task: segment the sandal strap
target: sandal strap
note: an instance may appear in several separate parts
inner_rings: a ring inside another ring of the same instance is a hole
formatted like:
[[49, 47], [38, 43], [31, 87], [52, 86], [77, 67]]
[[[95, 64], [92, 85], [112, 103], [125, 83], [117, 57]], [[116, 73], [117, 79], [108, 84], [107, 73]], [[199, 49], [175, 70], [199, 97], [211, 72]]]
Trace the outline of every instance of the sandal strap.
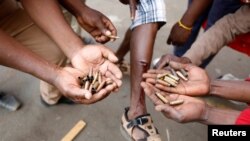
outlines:
[[141, 117], [139, 117], [135, 119], [130, 121], [129, 123], [128, 121], [127, 128], [129, 128], [139, 125], [143, 125], [149, 121], [147, 117], [145, 116]]
[[141, 140], [154, 141], [161, 141], [161, 139], [159, 133], [157, 129], [154, 125], [151, 117], [150, 114], [147, 114], [139, 116], [133, 120], [129, 120], [128, 117], [128, 112], [129, 108], [125, 108], [125, 111], [122, 117], [122, 125], [124, 129], [133, 140], [132, 133], [135, 127], [136, 128], [137, 128], [143, 132], [144, 132], [147, 137]]

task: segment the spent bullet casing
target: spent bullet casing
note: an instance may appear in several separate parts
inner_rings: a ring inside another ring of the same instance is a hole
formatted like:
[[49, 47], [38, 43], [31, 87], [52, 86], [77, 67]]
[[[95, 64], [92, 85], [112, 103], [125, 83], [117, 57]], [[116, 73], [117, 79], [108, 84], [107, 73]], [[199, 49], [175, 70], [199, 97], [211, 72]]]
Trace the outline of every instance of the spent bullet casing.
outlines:
[[184, 100], [183, 99], [179, 99], [179, 100], [170, 101], [169, 105], [170, 104], [172, 106], [179, 105], [184, 103]]
[[177, 77], [178, 77], [174, 69], [172, 67], [170, 70], [172, 75], [176, 76]]
[[170, 86], [172, 85], [160, 79], [155, 80], [162, 85], [169, 86]]
[[176, 87], [178, 83], [178, 82], [173, 79], [169, 77], [165, 76], [164, 79], [164, 81], [168, 83], [172, 86]]
[[176, 81], [179, 81], [180, 78], [177, 76], [170, 74], [168, 74], [168, 76]]
[[158, 92], [155, 93], [155, 94], [164, 104], [168, 104], [169, 102], [163, 95]]
[[188, 73], [183, 69], [180, 69], [181, 73], [186, 77], [188, 77]]
[[182, 79], [186, 81], [188, 81], [188, 80], [180, 71], [176, 71], [177, 75]]

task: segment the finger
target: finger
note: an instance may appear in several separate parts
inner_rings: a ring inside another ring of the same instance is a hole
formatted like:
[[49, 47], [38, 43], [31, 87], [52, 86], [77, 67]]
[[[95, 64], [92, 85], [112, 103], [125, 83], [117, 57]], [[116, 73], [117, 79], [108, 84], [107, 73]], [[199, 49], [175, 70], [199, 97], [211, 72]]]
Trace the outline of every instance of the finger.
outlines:
[[155, 92], [153, 86], [147, 83], [143, 82], [141, 82], [141, 86], [143, 89], [145, 93], [151, 100], [155, 105], [163, 104], [163, 103], [159, 98], [155, 96]]
[[116, 78], [110, 71], [106, 71], [105, 76], [106, 77], [111, 79], [115, 82], [118, 87], [120, 87], [122, 85], [122, 81], [121, 80]]
[[169, 63], [171, 59], [167, 57], [162, 56], [159, 62], [158, 61], [159, 65], [158, 63], [158, 68], [156, 69], [162, 69], [167, 66], [168, 66]]
[[154, 85], [155, 83], [156, 85], [156, 79], [154, 78], [148, 78], [147, 77], [146, 82]]
[[101, 51], [103, 55], [103, 57], [107, 58], [108, 60], [114, 63], [118, 61], [118, 59], [115, 55], [111, 50], [104, 46], [102, 46], [101, 49]]
[[172, 42], [170, 35], [167, 40], [167, 44], [170, 45], [171, 45], [171, 40]]
[[98, 35], [100, 36], [95, 36], [96, 43], [97, 42], [103, 44], [104, 44], [110, 40], [109, 38], [104, 35]]
[[108, 31], [102, 31], [105, 33], [103, 34], [107, 36], [110, 35], [117, 36], [117, 30], [111, 21], [107, 18], [103, 18], [103, 21], [107, 30]]
[[157, 74], [148, 73], [144, 73], [142, 76], [142, 77], [148, 79], [146, 78], [151, 78], [156, 79], [157, 75]]
[[180, 120], [181, 122], [182, 116], [177, 110], [170, 106], [166, 104], [164, 105], [158, 105], [155, 107], [156, 111], [162, 112], [166, 114], [165, 115], [169, 118], [179, 122]]
[[77, 98], [84, 99], [87, 98], [85, 99], [89, 99], [93, 96], [92, 95], [89, 91], [82, 89], [81, 89], [77, 87], [75, 87], [71, 88], [67, 93], [67, 97], [68, 96], [74, 99]]
[[156, 83], [155, 87], [163, 91], [170, 93], [178, 93], [178, 90], [174, 87], [170, 87], [157, 83]]
[[184, 69], [190, 64], [184, 64], [174, 61], [170, 61], [169, 64], [172, 68], [179, 70], [180, 69]]
[[122, 73], [120, 69], [114, 64], [110, 62], [109, 61], [108, 67], [108, 71], [110, 71], [117, 79], [121, 79], [122, 77]]
[[134, 20], [135, 16], [136, 7], [136, 3], [135, 0], [129, 0], [130, 6], [130, 10], [131, 20]]
[[166, 70], [160, 69], [151, 69], [147, 71], [148, 73], [157, 74], [162, 74], [168, 72]]

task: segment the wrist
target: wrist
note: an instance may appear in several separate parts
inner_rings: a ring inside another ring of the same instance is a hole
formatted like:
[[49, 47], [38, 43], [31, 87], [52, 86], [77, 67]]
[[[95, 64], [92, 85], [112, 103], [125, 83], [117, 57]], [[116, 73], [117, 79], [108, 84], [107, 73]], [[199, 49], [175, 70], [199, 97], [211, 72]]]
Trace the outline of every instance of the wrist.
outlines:
[[192, 30], [192, 26], [187, 25], [180, 20], [178, 22], [178, 26], [188, 31], [191, 31]]
[[66, 46], [62, 48], [66, 48], [68, 49], [64, 51], [67, 57], [71, 60], [75, 55], [76, 54], [84, 47], [82, 46], [86, 46], [85, 45], [81, 39], [82, 38], [76, 38], [75, 40], [71, 40], [68, 42], [62, 45]]
[[51, 76], [51, 80], [50, 81], [53, 86], [57, 86], [57, 80], [59, 76], [59, 75], [61, 72], [62, 68], [58, 66], [55, 65], [53, 68], [53, 71]]
[[201, 115], [200, 120], [202, 123], [207, 123], [207, 122], [209, 118], [210, 112], [212, 108], [212, 107], [205, 103], [203, 104], [205, 104], [204, 107], [203, 111]]
[[181, 57], [181, 63], [188, 64], [192, 64], [192, 61], [187, 57]]
[[217, 95], [218, 92], [216, 91], [218, 91], [217, 88], [216, 84], [216, 80], [214, 80], [210, 82], [209, 96], [210, 95]]

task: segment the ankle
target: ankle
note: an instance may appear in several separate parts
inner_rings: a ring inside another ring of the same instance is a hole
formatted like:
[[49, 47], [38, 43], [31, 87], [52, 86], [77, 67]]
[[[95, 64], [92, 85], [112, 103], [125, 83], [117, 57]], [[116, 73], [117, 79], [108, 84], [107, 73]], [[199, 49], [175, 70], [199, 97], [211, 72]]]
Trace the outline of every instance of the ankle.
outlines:
[[130, 120], [134, 119], [139, 116], [142, 115], [143, 115], [147, 113], [146, 110], [141, 110], [143, 109], [139, 110], [138, 109], [136, 110], [129, 110], [128, 113], [128, 119]]

